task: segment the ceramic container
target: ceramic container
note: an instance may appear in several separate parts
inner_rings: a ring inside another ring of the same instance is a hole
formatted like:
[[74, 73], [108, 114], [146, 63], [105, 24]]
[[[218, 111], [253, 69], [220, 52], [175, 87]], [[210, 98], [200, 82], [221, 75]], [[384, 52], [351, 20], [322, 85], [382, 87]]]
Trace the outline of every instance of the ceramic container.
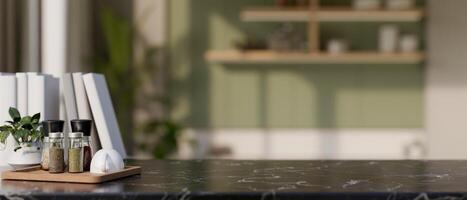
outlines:
[[379, 42], [379, 48], [380, 52], [385, 53], [392, 53], [396, 52], [397, 48], [399, 33], [399, 29], [397, 26], [393, 25], [384, 25], [380, 27], [379, 34], [379, 39], [378, 44]]
[[6, 144], [0, 143], [0, 166], [9, 166], [8, 162], [10, 157], [11, 156], [16, 145], [16, 141], [14, 140], [13, 136], [10, 135], [7, 137]]
[[13, 167], [16, 168], [26, 167], [34, 165], [37, 165], [41, 163], [41, 147], [39, 143], [34, 143], [30, 146], [28, 148], [28, 145], [23, 143], [24, 144], [20, 144], [21, 148], [15, 151], [11, 151], [11, 155], [8, 160], [8, 164]]
[[123, 159], [119, 153], [115, 150], [111, 149], [101, 149], [95, 154], [91, 162], [90, 171], [92, 173], [108, 173], [118, 171], [124, 169], [124, 164]]

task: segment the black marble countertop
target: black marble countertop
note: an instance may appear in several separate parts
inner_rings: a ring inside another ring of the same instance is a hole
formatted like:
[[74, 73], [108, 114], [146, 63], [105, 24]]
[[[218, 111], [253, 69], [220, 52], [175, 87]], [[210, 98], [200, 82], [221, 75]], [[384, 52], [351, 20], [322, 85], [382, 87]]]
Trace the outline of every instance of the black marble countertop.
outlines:
[[128, 161], [128, 164], [142, 166], [143, 170], [141, 175], [126, 178], [98, 185], [17, 181], [2, 180], [0, 188], [1, 199], [148, 199], [179, 199], [183, 200], [194, 199], [240, 199], [244, 200], [253, 199], [261, 200], [274, 199], [308, 199], [331, 200], [343, 199], [374, 200], [382, 199], [387, 200], [410, 199], [416, 200], [441, 199], [467, 199], [467, 161], [233, 161], [229, 160], [161, 161]]

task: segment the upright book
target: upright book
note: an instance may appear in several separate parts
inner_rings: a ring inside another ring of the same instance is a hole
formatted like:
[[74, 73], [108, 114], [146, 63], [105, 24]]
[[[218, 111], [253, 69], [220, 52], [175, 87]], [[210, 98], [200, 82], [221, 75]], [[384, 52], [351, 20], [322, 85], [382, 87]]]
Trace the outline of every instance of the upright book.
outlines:
[[[77, 115], [79, 119], [90, 119], [94, 121], [91, 111], [88, 98], [84, 84], [82, 76], [84, 74], [80, 73], [73, 73], [72, 76], [73, 81], [74, 91], [76, 102], [77, 111]], [[101, 146], [99, 137], [96, 128], [95, 123], [93, 123], [93, 126], [91, 132], [91, 146], [94, 154], [97, 150], [98, 150], [102, 148]]]
[[26, 73], [16, 73], [17, 85], [17, 108], [19, 112], [23, 115], [28, 114], [28, 74]]
[[[78, 113], [77, 109], [76, 98], [74, 89], [73, 80], [72, 74], [68, 73], [62, 75], [61, 82], [63, 90], [63, 95], [65, 107], [65, 111], [66, 115], [68, 121], [76, 119], [78, 119]], [[70, 126], [69, 122], [68, 124], [67, 122], [67, 126]], [[72, 128], [68, 129], [71, 130], [71, 129]]]
[[17, 107], [17, 80], [15, 75], [0, 75], [0, 126], [4, 125], [6, 120], [11, 120], [9, 114], [9, 108], [12, 107]]
[[92, 113], [93, 114], [97, 130], [100, 140], [101, 144], [104, 149], [114, 149], [121, 154], [122, 157], [126, 158], [127, 156], [125, 148], [122, 139], [119, 127], [106, 81], [104, 76], [100, 74], [90, 73], [82, 76], [86, 91], [89, 101]]
[[28, 114], [32, 115], [36, 113], [41, 113], [41, 120], [53, 120], [60, 119], [60, 92], [59, 94], [60, 87], [60, 83], [59, 79], [54, 77], [50, 75], [35, 74], [31, 74], [28, 78]]
[[[17, 87], [17, 83], [16, 76], [11, 74], [6, 74], [2, 73], [0, 76], [0, 126], [5, 125], [5, 121], [10, 120], [9, 111], [9, 107], [16, 107], [17, 99], [17, 92], [16, 94]], [[0, 149], [0, 166], [8, 166], [7, 162], [9, 157], [12, 153], [14, 148], [15, 142], [12, 136], [9, 136], [6, 141], [6, 145], [5, 148]]]

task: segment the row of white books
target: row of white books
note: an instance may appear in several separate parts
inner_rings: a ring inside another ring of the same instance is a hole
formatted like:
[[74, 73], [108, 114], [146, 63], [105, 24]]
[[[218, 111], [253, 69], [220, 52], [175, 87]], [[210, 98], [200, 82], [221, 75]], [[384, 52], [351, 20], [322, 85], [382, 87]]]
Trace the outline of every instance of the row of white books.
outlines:
[[41, 113], [41, 119], [59, 119], [59, 114], [60, 108], [56, 105], [59, 105], [59, 79], [52, 76], [34, 73], [16, 73], [18, 74], [1, 73], [0, 76], [0, 98], [0, 123], [10, 119], [8, 112], [9, 107], [16, 107], [22, 115], [32, 115], [36, 113]]
[[73, 73], [65, 74], [60, 78], [45, 74], [33, 73], [0, 73], [0, 126], [10, 119], [8, 112], [9, 107], [16, 107], [22, 115], [32, 115], [36, 113], [41, 113], [41, 120], [55, 120], [60, 119], [60, 104], [63, 100], [66, 115], [66, 119], [61, 119], [67, 121], [75, 119], [92, 119], [95, 126], [91, 134], [93, 149], [96, 150], [101, 148], [116, 149], [123, 157], [127, 156], [123, 143], [109, 91], [104, 76], [100, 74], [90, 73], [86, 74], [80, 73]]

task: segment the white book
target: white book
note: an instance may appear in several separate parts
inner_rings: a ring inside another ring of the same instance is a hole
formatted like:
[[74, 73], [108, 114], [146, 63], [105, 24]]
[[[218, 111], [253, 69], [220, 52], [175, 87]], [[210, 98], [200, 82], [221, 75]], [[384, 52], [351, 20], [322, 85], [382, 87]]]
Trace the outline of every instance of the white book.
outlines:
[[104, 76], [100, 74], [90, 73], [82, 76], [86, 90], [90, 105], [97, 129], [101, 144], [104, 149], [114, 149], [122, 155], [123, 159], [127, 157], [126, 151], [123, 143], [119, 127], [106, 81]]
[[9, 108], [12, 107], [17, 107], [17, 80], [15, 75], [1, 75], [0, 78], [0, 126], [5, 125], [5, 121], [10, 120], [11, 120], [9, 113]]
[[76, 96], [76, 100], [78, 111], [78, 116], [82, 119], [92, 119], [92, 115], [87, 95], [85, 86], [82, 78], [83, 74], [81, 73], [73, 73], [73, 78], [74, 88]]
[[28, 77], [27, 73], [16, 73], [17, 85], [17, 108], [21, 115], [27, 115], [28, 113]]
[[91, 147], [94, 153], [102, 148], [100, 143], [100, 139], [99, 138], [91, 111], [88, 98], [83, 80], [82, 75], [84, 74], [80, 73], [73, 73], [72, 76], [77, 108], [78, 116], [79, 117], [75, 119], [88, 119], [93, 120], [93, 124], [91, 132]]
[[[78, 119], [78, 114], [76, 100], [73, 82], [73, 78], [71, 73], [67, 73], [63, 75], [62, 74], [61, 82], [63, 90], [62, 91], [64, 99], [66, 118], [67, 116], [67, 121]], [[67, 122], [66, 126], [70, 126], [69, 122], [68, 124]]]
[[60, 119], [60, 97], [59, 95], [60, 83], [59, 79], [49, 75], [36, 74], [32, 74], [28, 76], [28, 114], [33, 115], [37, 113], [41, 113], [41, 120], [56, 120]]
[[[6, 75], [4, 74], [0, 76], [0, 126], [5, 125], [5, 121], [11, 120], [9, 113], [9, 107], [16, 107], [17, 100], [17, 96], [16, 92], [17, 88], [16, 75]], [[7, 162], [10, 154], [12, 154], [15, 144], [14, 138], [10, 135], [7, 139], [5, 149], [0, 150], [0, 166], [8, 166]]]
[[[64, 128], [64, 132], [71, 132], [71, 127], [70, 123], [68, 123], [70, 120], [77, 119], [78, 116], [76, 104], [74, 89], [72, 75], [69, 73], [65, 73], [67, 74], [62, 75], [61, 80], [61, 89], [60, 87], [61, 93], [61, 101], [64, 103], [59, 106], [63, 105], [63, 109], [62, 107], [60, 108], [62, 112], [64, 112], [65, 117], [66, 121]], [[65, 134], [65, 139], [66, 143], [65, 146], [68, 147], [68, 136], [69, 135]]]
[[[37, 74], [27, 74], [28, 78], [28, 97], [31, 97], [31, 99], [34, 95], [34, 98], [40, 98], [36, 96], [41, 92], [39, 91], [36, 90], [40, 87], [39, 86], [35, 87], [34, 88], [33, 79], [36, 79], [36, 76], [40, 76]], [[28, 98], [28, 112], [27, 114], [31, 116], [34, 114], [35, 114], [33, 110], [38, 111], [40, 112], [41, 108], [40, 110], [40, 103], [37, 103], [37, 104], [35, 102]], [[39, 104], [38, 106], [35, 106], [38, 104]], [[34, 105], [32, 104], [36, 104], [36, 105]], [[42, 121], [42, 116], [41, 119]], [[42, 89], [41, 90], [42, 92]]]

